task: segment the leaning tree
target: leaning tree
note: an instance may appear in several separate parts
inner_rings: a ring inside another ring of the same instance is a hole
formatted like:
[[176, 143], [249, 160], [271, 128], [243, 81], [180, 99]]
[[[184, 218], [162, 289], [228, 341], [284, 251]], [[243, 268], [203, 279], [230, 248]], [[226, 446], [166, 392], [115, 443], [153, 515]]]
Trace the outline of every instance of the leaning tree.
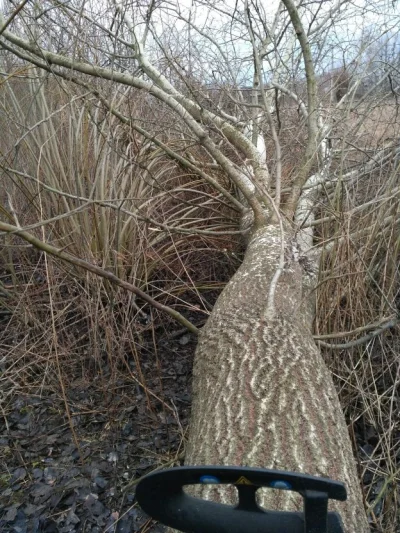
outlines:
[[[393, 132], [371, 154], [353, 144], [362, 127], [366, 109], [388, 95], [381, 94], [382, 78], [386, 82], [391, 66], [378, 64], [382, 76], [369, 77], [374, 65], [361, 32], [346, 42], [350, 29], [372, 15], [386, 28], [380, 2], [358, 8], [346, 0], [331, 1], [314, 4], [284, 0], [272, 9], [259, 2], [193, 2], [191, 8], [171, 2], [128, 3], [106, 2], [54, 2], [50, 0], [32, 5], [25, 2], [2, 17], [0, 46], [10, 61], [10, 75], [30, 71], [50, 84], [53, 79], [77, 88], [72, 98], [91, 109], [98, 124], [110, 116], [137, 146], [144, 160], [156, 151], [204, 181], [211, 197], [239, 212], [245, 252], [240, 266], [220, 295], [205, 325], [199, 330], [175, 310], [159, 303], [135, 285], [51, 242], [45, 242], [17, 223], [10, 205], [2, 208], [9, 220], [0, 222], [1, 233], [14, 233], [44, 251], [114, 282], [175, 318], [199, 336], [194, 366], [192, 415], [184, 462], [194, 465], [209, 464], [243, 465], [302, 472], [343, 481], [348, 489], [348, 501], [337, 505], [348, 532], [367, 532], [368, 526], [349, 434], [332, 377], [317, 345], [331, 346], [325, 337], [313, 338], [317, 289], [321, 283], [321, 275], [339, 254], [341, 244], [368, 237], [375, 219], [366, 216], [371, 208], [380, 218], [377, 240], [395, 228], [397, 213], [378, 211], [382, 205], [360, 186], [399, 157]], [[181, 234], [214, 234], [215, 228], [194, 228], [152, 216], [145, 210], [133, 205], [125, 214], [152, 225], [157, 231]], [[387, 307], [379, 311], [379, 322], [361, 328], [367, 334], [353, 342], [361, 344], [396, 324], [392, 304], [386, 297]], [[289, 509], [298, 504], [290, 493], [262, 493], [262, 506]], [[387, 185], [378, 184], [380, 202], [399, 199], [394, 179]], [[344, 54], [353, 67], [345, 91], [341, 90]], [[74, 199], [86, 205], [97, 201], [83, 190]], [[231, 495], [214, 489], [209, 496], [224, 501]], [[398, 98], [398, 87], [389, 83], [389, 97]], [[111, 198], [101, 201], [104, 209], [116, 209]], [[348, 223], [338, 226], [338, 217], [348, 213]], [[1, 166], [12, 174], [10, 157]], [[35, 178], [41, 188], [49, 186]]]

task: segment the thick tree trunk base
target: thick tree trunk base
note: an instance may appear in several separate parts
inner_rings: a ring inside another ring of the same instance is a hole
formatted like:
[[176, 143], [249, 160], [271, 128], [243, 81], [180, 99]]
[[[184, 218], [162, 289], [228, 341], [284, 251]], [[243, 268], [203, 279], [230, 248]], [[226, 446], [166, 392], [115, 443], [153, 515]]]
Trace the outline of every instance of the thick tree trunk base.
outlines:
[[[327, 477], [344, 482], [348, 492], [348, 501], [331, 505], [342, 515], [347, 533], [367, 533], [368, 527], [351, 445], [343, 414], [331, 376], [313, 340], [311, 333], [312, 314], [308, 291], [310, 280], [292, 254], [290, 241], [286, 245], [286, 264], [277, 284], [274, 299], [274, 312], [266, 308], [267, 296], [279, 262], [281, 237], [278, 228], [271, 226], [258, 231], [251, 241], [243, 263], [218, 300], [208, 321], [201, 333], [195, 359], [191, 424], [185, 462], [190, 465], [213, 464], [250, 466], [293, 471]], [[291, 510], [298, 509], [300, 501], [291, 492], [263, 490], [261, 505], [266, 508]], [[209, 486], [202, 489], [202, 496], [230, 504], [231, 494], [225, 489]]]

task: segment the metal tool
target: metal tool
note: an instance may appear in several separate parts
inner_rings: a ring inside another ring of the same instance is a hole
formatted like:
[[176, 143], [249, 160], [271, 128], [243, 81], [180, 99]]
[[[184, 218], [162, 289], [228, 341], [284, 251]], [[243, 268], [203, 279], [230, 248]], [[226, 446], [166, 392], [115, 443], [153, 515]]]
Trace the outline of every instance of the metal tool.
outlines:
[[[344, 533], [343, 525], [339, 514], [335, 512], [328, 512], [328, 500], [333, 499], [343, 501], [347, 498], [345, 485], [333, 480], [296, 473], [255, 468], [219, 466], [175, 467], [147, 475], [139, 482], [136, 492], [137, 501], [145, 512], [160, 522], [186, 533]], [[256, 491], [261, 487], [298, 492], [303, 497], [304, 505], [303, 512], [271, 511], [260, 508], [256, 501]], [[190, 496], [183, 491], [184, 486], [197, 484], [229, 484], [237, 486], [239, 501], [236, 506], [221, 504]]]

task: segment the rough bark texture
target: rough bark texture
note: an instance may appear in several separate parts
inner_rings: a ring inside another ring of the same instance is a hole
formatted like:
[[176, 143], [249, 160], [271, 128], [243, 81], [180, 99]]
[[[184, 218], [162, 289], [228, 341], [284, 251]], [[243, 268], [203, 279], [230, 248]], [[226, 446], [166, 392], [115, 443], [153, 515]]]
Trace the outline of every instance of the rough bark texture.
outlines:
[[[295, 471], [328, 477], [345, 482], [348, 492], [348, 502], [337, 504], [337, 510], [342, 514], [347, 533], [361, 533], [369, 531], [365, 514], [348, 432], [330, 373], [312, 339], [311, 330], [313, 314], [309, 288], [314, 276], [309, 268], [305, 270], [296, 259], [291, 242], [287, 239], [285, 253], [285, 268], [279, 279], [275, 295], [275, 311], [272, 316], [267, 312], [266, 303], [271, 281], [277, 269], [281, 247], [281, 236], [278, 227], [270, 226], [256, 231], [251, 240], [243, 263], [219, 298], [209, 319], [201, 333], [195, 359], [191, 424], [185, 462], [190, 465], [213, 464], [252, 466]], [[262, 505], [269, 508], [292, 509], [296, 506], [291, 492], [264, 490], [262, 494]], [[202, 495], [227, 503], [230, 497], [226, 489], [216, 489], [210, 486], [204, 488]]]

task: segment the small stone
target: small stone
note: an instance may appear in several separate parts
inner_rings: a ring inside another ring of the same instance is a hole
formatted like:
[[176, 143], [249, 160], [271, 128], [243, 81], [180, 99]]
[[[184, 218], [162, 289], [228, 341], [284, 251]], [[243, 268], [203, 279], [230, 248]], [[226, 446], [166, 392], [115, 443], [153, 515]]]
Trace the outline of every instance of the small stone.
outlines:
[[119, 457], [117, 452], [113, 451], [108, 454], [107, 459], [110, 462], [115, 463], [117, 462]]
[[43, 470], [38, 468], [34, 468], [32, 472], [33, 478], [36, 480], [40, 480], [42, 478], [43, 474]]
[[16, 505], [13, 506], [7, 510], [7, 512], [3, 520], [7, 522], [13, 522], [15, 519], [16, 518], [18, 509]]
[[179, 343], [183, 346], [189, 343], [190, 341], [190, 335], [184, 335], [179, 339]]
[[104, 478], [100, 476], [96, 476], [94, 479], [95, 484], [100, 488], [103, 489], [108, 485], [108, 481]]

